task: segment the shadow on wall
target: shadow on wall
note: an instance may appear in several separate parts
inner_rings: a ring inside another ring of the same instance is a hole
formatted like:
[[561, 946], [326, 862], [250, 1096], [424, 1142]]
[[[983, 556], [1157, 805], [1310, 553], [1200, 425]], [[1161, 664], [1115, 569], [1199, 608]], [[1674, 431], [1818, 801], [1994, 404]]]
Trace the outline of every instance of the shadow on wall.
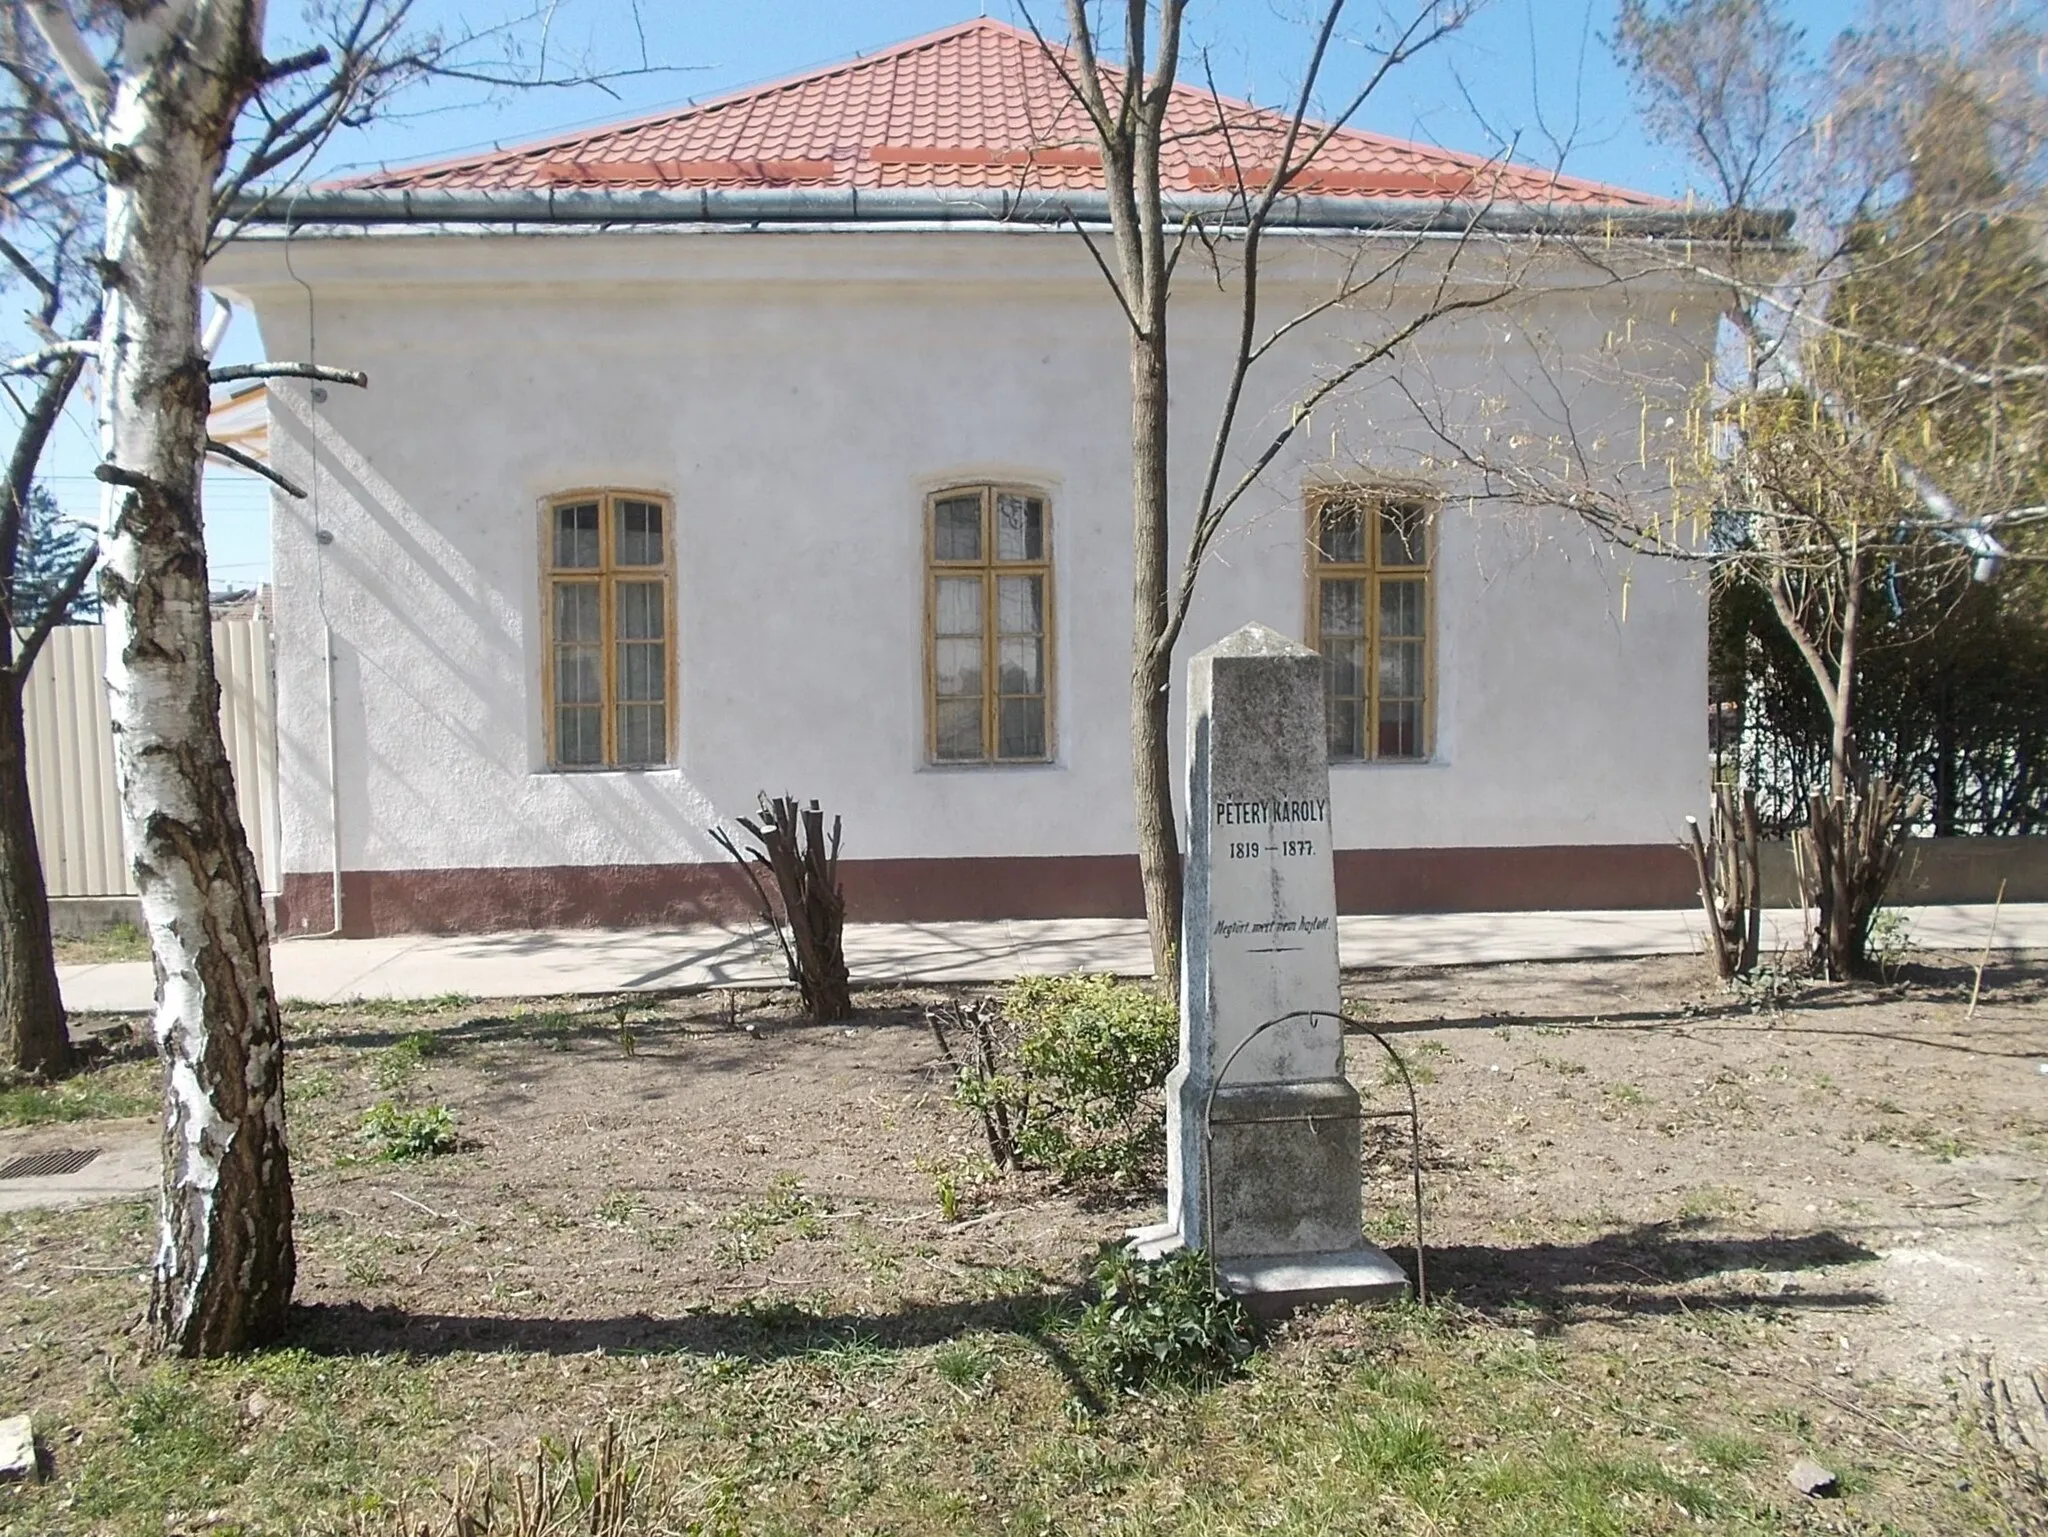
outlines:
[[[450, 827], [476, 828], [484, 844], [515, 837], [521, 864], [588, 865], [594, 849], [647, 850], [669, 860], [721, 860], [703, 832], [718, 816], [711, 803], [681, 771], [537, 776], [527, 724], [541, 660], [529, 640], [531, 597], [507, 592], [429, 521], [296, 391], [273, 391], [273, 409], [292, 419], [297, 470], [316, 484], [323, 525], [339, 536], [313, 556], [328, 564], [327, 612], [335, 631], [342, 860], [347, 869], [446, 865], [442, 834]], [[287, 793], [314, 827], [301, 835], [301, 846], [323, 843], [330, 789], [324, 721], [302, 708], [307, 729], [280, 742]], [[305, 592], [294, 595], [299, 621], [290, 631], [299, 675], [320, 681], [318, 619]], [[324, 892], [314, 913], [310, 888], [286, 901], [292, 928], [323, 927], [329, 918]], [[415, 748], [439, 740], [451, 745], [447, 754]], [[317, 474], [306, 462], [309, 444], [318, 446]], [[350, 912], [349, 931], [367, 931]]]

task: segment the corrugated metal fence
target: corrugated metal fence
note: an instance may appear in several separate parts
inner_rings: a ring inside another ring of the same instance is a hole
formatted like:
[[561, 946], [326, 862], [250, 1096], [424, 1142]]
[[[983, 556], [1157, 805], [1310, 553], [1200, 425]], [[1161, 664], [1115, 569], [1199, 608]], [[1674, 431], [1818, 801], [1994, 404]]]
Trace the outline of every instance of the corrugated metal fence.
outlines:
[[[55, 629], [30, 674], [24, 700], [30, 788], [48, 895], [52, 898], [134, 895], [121, 829], [109, 715], [104, 685], [105, 633], [99, 626], [77, 625]], [[271, 632], [261, 616], [214, 621], [213, 644], [221, 694], [221, 726], [236, 782], [238, 807], [267, 892], [276, 889], [278, 860], [275, 701]]]

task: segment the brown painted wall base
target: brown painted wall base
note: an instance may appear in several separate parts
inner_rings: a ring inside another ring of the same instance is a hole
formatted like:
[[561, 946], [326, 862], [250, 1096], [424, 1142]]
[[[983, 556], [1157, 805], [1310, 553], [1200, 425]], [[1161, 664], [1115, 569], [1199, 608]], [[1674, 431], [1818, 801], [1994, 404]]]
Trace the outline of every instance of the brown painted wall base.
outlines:
[[[530, 928], [666, 927], [749, 918], [756, 908], [752, 892], [731, 865], [709, 864], [344, 872], [343, 931], [348, 938], [401, 933], [458, 933]], [[1573, 845], [1569, 846], [1336, 851], [1338, 911], [1356, 913], [1680, 907], [1694, 900], [1689, 859], [1673, 845]], [[1142, 895], [1135, 855], [844, 861], [840, 868], [851, 921], [902, 922], [1142, 916]], [[286, 874], [277, 905], [278, 931], [285, 935], [323, 932], [332, 927], [331, 877], [325, 874]]]
[[[1902, 905], [1989, 903], [1999, 899], [2002, 885], [2004, 902], [2048, 902], [2048, 837], [1955, 837], [1908, 839], [1900, 867], [1887, 893], [1888, 901]], [[1788, 907], [1798, 904], [1797, 889], [1790, 844], [1770, 841], [1759, 851], [1762, 893], [1765, 906]]]

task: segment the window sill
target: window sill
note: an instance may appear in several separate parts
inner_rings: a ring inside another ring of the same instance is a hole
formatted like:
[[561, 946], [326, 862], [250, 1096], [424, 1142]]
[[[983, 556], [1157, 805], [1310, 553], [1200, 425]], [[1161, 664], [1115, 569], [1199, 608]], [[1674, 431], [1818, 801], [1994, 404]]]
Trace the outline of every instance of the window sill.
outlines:
[[1021, 760], [1010, 761], [936, 762], [927, 761], [919, 764], [914, 772], [947, 775], [961, 774], [972, 775], [994, 774], [1001, 775], [1063, 771], [1065, 766], [1059, 759], [1025, 761]]
[[1400, 759], [1330, 759], [1328, 766], [1332, 773], [1371, 770], [1382, 770], [1444, 768], [1450, 766], [1447, 760], [1438, 754], [1422, 758]]
[[679, 772], [681, 766], [675, 762], [651, 765], [588, 765], [545, 765], [529, 770], [529, 777], [639, 776], [674, 773]]

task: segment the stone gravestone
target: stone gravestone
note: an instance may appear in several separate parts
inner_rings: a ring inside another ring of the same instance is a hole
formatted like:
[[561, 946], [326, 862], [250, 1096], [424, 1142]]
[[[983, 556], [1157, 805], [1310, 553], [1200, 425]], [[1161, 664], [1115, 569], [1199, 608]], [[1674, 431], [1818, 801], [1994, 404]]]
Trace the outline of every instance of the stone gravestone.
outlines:
[[[1397, 1296], [1407, 1288], [1404, 1272], [1362, 1236], [1359, 1099], [1344, 1075], [1336, 933], [1323, 665], [1319, 655], [1260, 625], [1249, 625], [1191, 659], [1189, 688], [1188, 812], [1182, 957], [1183, 1014], [1180, 1059], [1168, 1081], [1168, 1221], [1133, 1234], [1139, 1253], [1158, 1255], [1183, 1246], [1210, 1250], [1224, 1286], [1263, 1312], [1343, 1298], [1362, 1300]], [[1263, 1023], [1299, 1011], [1320, 1011], [1324, 1018], [1294, 1018], [1250, 1039]]]

